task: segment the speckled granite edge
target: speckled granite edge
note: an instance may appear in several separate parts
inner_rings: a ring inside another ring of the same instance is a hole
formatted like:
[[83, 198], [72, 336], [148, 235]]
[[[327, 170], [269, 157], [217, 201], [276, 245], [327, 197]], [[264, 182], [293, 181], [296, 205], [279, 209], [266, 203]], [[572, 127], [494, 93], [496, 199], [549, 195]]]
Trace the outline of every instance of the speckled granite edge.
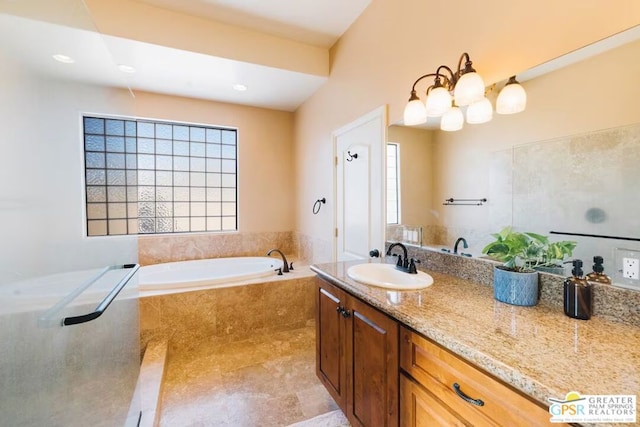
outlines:
[[[420, 260], [419, 269], [439, 272], [484, 285], [493, 286], [493, 268], [500, 263], [486, 259], [466, 257], [413, 246], [407, 246], [409, 256]], [[640, 292], [614, 286], [595, 283], [594, 288], [593, 315], [638, 326], [640, 326]], [[556, 308], [562, 311], [563, 307], [563, 286], [564, 278], [556, 275], [540, 272], [539, 276], [540, 292], [540, 303]], [[390, 242], [386, 243], [385, 251], [389, 247]]]

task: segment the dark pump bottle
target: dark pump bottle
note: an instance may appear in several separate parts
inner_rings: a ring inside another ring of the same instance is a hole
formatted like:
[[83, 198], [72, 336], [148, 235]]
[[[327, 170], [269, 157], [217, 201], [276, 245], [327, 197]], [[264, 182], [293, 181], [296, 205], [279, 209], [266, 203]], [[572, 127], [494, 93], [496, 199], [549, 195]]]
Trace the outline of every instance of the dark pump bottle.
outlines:
[[564, 312], [567, 316], [578, 319], [585, 320], [590, 319], [592, 312], [592, 286], [583, 276], [583, 272], [582, 268], [583, 262], [579, 259], [573, 261], [572, 277], [568, 277], [564, 282]]
[[586, 280], [591, 283], [608, 284], [612, 284], [610, 277], [604, 274], [604, 270], [603, 263], [604, 262], [603, 257], [599, 256], [594, 256], [593, 260], [594, 262], [593, 268], [593, 272], [588, 274], [586, 277]]

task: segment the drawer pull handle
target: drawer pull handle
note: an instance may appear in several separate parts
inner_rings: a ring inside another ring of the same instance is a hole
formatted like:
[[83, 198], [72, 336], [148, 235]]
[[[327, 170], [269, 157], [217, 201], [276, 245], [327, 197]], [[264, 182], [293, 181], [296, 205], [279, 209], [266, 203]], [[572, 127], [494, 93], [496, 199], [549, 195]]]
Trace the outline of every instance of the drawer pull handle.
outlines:
[[458, 396], [467, 402], [474, 405], [479, 406], [483, 406], [484, 402], [480, 399], [474, 399], [468, 396], [463, 392], [461, 391], [460, 386], [458, 383], [454, 383], [453, 386], [454, 390]]

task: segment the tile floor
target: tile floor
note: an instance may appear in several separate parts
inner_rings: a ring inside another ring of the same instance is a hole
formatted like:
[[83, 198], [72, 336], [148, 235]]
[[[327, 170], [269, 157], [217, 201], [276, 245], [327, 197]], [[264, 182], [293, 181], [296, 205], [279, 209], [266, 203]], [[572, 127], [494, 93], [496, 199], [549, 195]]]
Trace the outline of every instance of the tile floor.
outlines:
[[[200, 345], [196, 350], [172, 350], [167, 362], [162, 399], [161, 427], [227, 426], [250, 427], [286, 426], [334, 411], [338, 408], [315, 375], [315, 326], [311, 325], [300, 329], [266, 334], [227, 344], [213, 343]], [[338, 412], [338, 419], [343, 419], [342, 414]], [[341, 421], [335, 425], [344, 425]]]

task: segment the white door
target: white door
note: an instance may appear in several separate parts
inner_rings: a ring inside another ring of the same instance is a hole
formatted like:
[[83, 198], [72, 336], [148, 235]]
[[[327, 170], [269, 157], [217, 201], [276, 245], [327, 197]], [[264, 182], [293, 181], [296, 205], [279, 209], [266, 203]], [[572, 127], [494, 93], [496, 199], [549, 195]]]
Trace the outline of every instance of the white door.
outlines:
[[374, 248], [384, 250], [385, 212], [385, 148], [387, 121], [387, 110], [384, 106], [333, 132], [336, 161], [335, 181], [336, 185], [336, 229], [334, 259], [340, 261], [367, 258], [370, 250]]

